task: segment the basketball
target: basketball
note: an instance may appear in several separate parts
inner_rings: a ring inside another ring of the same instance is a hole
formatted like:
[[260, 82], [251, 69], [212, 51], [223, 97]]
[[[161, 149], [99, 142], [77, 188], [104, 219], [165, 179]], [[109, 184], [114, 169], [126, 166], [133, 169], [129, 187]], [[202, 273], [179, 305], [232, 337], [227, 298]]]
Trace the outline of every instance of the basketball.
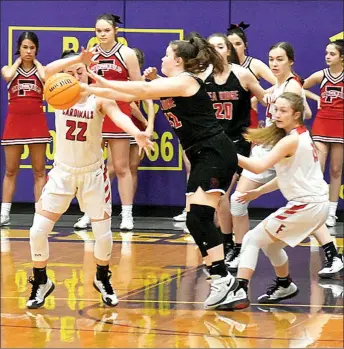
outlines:
[[62, 110], [67, 109], [71, 107], [79, 101], [80, 97], [80, 86], [78, 82], [74, 77], [69, 74], [65, 73], [57, 73], [49, 78], [45, 83], [44, 92], [45, 98], [48, 103], [56, 109]]

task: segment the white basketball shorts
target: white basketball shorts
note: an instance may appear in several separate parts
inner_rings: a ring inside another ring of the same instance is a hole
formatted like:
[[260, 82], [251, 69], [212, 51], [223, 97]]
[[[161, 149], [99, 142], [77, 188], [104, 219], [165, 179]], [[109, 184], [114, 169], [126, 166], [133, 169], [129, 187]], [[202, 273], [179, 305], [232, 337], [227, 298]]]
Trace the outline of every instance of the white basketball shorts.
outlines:
[[286, 204], [286, 206], [279, 209], [267, 217], [263, 222], [266, 231], [271, 235], [284, 242], [291, 247], [295, 247], [301, 242], [324, 224], [328, 216], [329, 208], [329, 201], [318, 203], [306, 203], [291, 201]]
[[105, 211], [110, 217], [112, 210], [111, 187], [106, 167], [103, 163], [95, 169], [84, 173], [75, 173], [68, 171], [68, 167], [61, 164], [56, 164], [52, 170], [48, 174], [49, 179], [43, 189], [41, 197], [43, 210], [55, 213], [62, 214], [67, 210], [73, 198], [77, 197], [81, 211], [87, 213], [91, 219], [103, 219]]

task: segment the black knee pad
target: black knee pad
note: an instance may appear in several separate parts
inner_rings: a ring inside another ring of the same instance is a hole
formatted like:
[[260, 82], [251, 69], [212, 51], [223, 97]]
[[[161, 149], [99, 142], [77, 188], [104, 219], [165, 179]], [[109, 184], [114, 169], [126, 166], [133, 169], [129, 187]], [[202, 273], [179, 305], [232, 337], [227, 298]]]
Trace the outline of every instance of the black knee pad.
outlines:
[[[203, 245], [205, 244], [206, 250], [210, 249], [223, 243], [223, 238], [221, 232], [220, 234], [214, 223], [214, 217], [215, 209], [210, 206], [191, 204], [190, 207], [190, 213], [193, 218], [195, 225], [195, 232], [201, 232], [201, 238]], [[188, 227], [191, 232], [190, 228]]]
[[204, 241], [202, 236], [202, 232], [200, 228], [200, 222], [199, 217], [195, 214], [193, 210], [189, 210], [191, 211], [187, 212], [186, 225], [199, 249], [201, 253], [202, 257], [206, 257], [207, 255], [206, 249], [204, 245]]

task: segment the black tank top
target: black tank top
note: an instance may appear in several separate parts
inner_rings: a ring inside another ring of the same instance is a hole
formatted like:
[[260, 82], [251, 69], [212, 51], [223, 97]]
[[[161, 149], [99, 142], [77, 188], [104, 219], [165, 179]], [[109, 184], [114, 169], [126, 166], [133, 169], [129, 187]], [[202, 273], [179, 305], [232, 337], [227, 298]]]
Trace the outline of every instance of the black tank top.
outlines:
[[200, 142], [223, 132], [222, 128], [215, 116], [213, 106], [205, 87], [203, 80], [190, 73], [187, 73], [199, 83], [200, 87], [195, 95], [187, 97], [160, 97], [162, 109], [167, 119], [178, 137], [183, 149], [185, 150]]
[[211, 98], [216, 117], [220, 122], [220, 123], [228, 137], [232, 139], [240, 138], [245, 129], [250, 126], [251, 93], [250, 91], [246, 91], [241, 85], [239, 80], [236, 74], [239, 66], [232, 64], [230, 73], [226, 82], [221, 85], [216, 84], [214, 77], [212, 73], [205, 81], [207, 92]]

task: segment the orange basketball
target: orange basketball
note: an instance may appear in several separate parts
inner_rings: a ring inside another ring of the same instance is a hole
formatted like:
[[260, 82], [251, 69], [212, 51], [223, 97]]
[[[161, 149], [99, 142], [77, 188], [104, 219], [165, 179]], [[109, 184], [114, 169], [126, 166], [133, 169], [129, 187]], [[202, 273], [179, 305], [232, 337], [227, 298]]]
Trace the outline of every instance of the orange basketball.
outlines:
[[71, 107], [79, 101], [80, 97], [80, 86], [77, 80], [72, 76], [66, 73], [57, 73], [49, 78], [45, 83], [44, 89], [44, 93], [46, 101], [56, 109], [62, 110], [67, 109]]

